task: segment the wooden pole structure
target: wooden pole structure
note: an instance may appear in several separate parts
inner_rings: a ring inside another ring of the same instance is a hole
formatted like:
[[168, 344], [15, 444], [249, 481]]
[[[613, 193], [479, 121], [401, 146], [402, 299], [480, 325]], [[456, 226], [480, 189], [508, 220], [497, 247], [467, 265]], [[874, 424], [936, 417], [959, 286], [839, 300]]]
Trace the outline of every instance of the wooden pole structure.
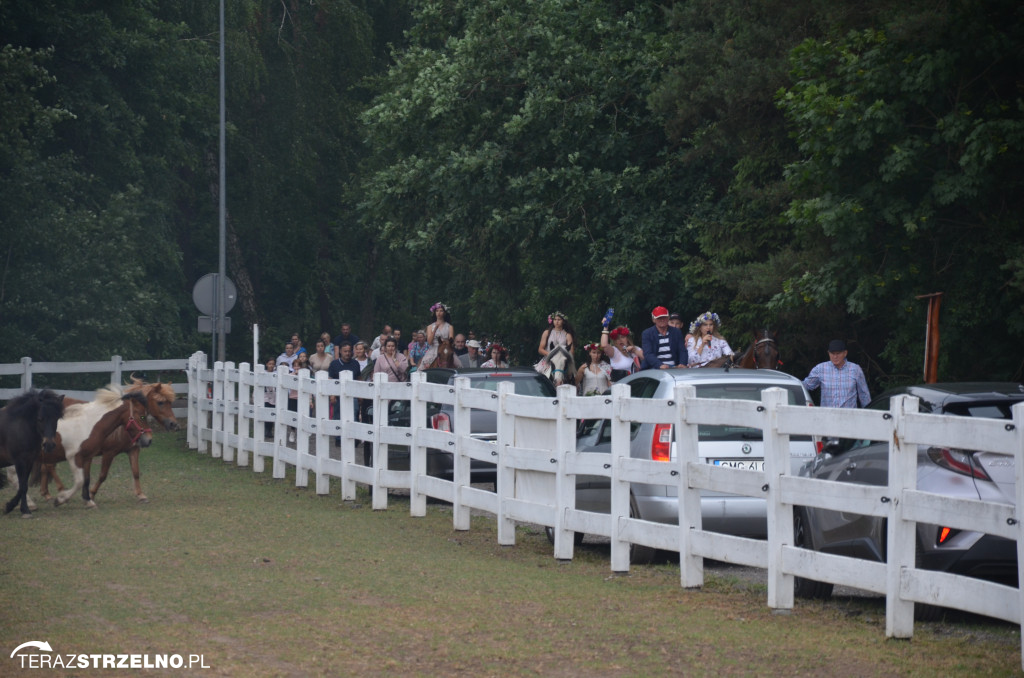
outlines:
[[938, 360], [940, 340], [939, 314], [943, 292], [920, 295], [916, 299], [928, 299], [928, 305], [926, 328], [926, 338], [924, 364], [924, 383], [934, 383], [938, 381]]

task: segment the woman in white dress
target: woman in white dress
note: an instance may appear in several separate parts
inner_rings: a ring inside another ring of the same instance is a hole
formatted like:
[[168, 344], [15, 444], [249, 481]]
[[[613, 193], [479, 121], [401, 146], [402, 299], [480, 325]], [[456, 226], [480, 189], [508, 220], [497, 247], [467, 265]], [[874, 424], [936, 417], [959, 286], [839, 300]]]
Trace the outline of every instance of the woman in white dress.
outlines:
[[560, 345], [565, 346], [572, 355], [574, 348], [574, 331], [565, 314], [559, 311], [554, 311], [548, 318], [548, 326], [542, 334], [538, 349], [538, 353], [543, 357]]
[[618, 380], [638, 370], [644, 356], [642, 349], [633, 344], [629, 327], [619, 326], [613, 330], [603, 329], [600, 346], [605, 355], [610, 360], [611, 377], [613, 382]]
[[429, 347], [418, 363], [423, 370], [432, 366], [437, 357], [438, 343], [443, 340], [453, 338], [455, 334], [448, 306], [438, 301], [430, 309], [434, 320], [426, 329], [426, 339]]
[[694, 335], [687, 341], [688, 361], [688, 367], [701, 367], [716, 359], [734, 354], [728, 343], [720, 333], [721, 322], [718, 315], [709, 311], [699, 316], [690, 326], [690, 334]]
[[579, 395], [600, 395], [609, 389], [611, 385], [611, 368], [601, 346], [596, 343], [589, 343], [584, 348], [588, 355], [589, 362], [579, 368], [576, 377], [576, 381]]

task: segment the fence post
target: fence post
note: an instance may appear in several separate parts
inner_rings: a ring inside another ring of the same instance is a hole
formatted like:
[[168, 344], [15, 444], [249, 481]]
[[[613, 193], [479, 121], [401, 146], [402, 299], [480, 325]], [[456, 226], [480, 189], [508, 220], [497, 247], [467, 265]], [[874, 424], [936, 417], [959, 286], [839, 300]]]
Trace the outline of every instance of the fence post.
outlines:
[[[330, 390], [336, 388], [335, 383], [324, 370], [320, 370], [315, 373], [313, 410], [316, 416], [313, 424], [315, 435], [314, 441], [315, 449], [315, 464], [314, 468], [315, 490], [318, 495], [329, 495], [330, 477], [324, 471], [324, 460], [329, 458], [331, 437], [328, 433], [328, 428], [327, 424], [330, 420]], [[339, 397], [338, 408], [342, 405]]]
[[220, 361], [215, 361], [212, 388], [212, 413], [211, 436], [212, 440], [211, 457], [218, 459], [223, 457], [224, 419], [224, 406], [225, 364]]
[[505, 516], [505, 500], [515, 498], [515, 468], [507, 463], [507, 450], [515, 441], [515, 417], [507, 412], [508, 397], [514, 393], [514, 385], [509, 382], [500, 382], [498, 386], [499, 406], [497, 413], [497, 432], [496, 449], [498, 453], [496, 484], [498, 496], [498, 512], [497, 517], [498, 543], [502, 545], [513, 545], [515, 541], [515, 521]]
[[906, 570], [914, 571], [916, 556], [916, 523], [904, 520], [902, 500], [905, 491], [916, 489], [917, 471], [917, 445], [906, 442], [904, 420], [907, 414], [917, 412], [919, 400], [915, 397], [903, 395], [893, 398], [890, 404], [890, 413], [893, 425], [893, 434], [889, 440], [889, 516], [887, 526], [886, 637], [909, 638], [913, 636], [914, 616], [914, 602], [902, 599], [901, 579]]
[[27, 391], [31, 389], [33, 383], [31, 365], [32, 367], [32, 359], [29, 357], [23, 357], [20, 362], [22, 367], [21, 380], [21, 387], [22, 391]]
[[222, 406], [224, 414], [224, 421], [222, 431], [222, 437], [223, 445], [222, 458], [224, 462], [229, 463], [234, 462], [238, 444], [237, 427], [237, 409], [239, 404], [237, 383], [238, 379], [238, 372], [233, 361], [225, 362], [223, 374], [224, 381]]
[[[340, 457], [342, 464], [341, 487], [341, 500], [352, 501], [356, 499], [356, 484], [350, 475], [349, 470], [356, 462], [357, 441], [352, 437], [353, 428], [357, 425], [354, 412], [355, 406], [355, 398], [351, 395], [350, 388], [354, 381], [350, 372], [346, 370], [341, 373], [340, 389], [338, 401], [339, 413], [339, 419], [341, 423]], [[358, 445], [361, 451], [363, 443], [359, 440]], [[362, 456], [360, 452], [358, 461], [362, 462]]]
[[238, 396], [239, 414], [237, 428], [238, 432], [237, 465], [243, 467], [248, 465], [249, 452], [254, 450], [255, 439], [258, 426], [255, 421], [254, 372], [248, 363], [240, 363], [238, 373]]
[[677, 383], [674, 392], [676, 402], [674, 430], [678, 475], [680, 567], [681, 585], [686, 588], [695, 588], [703, 586], [703, 557], [693, 553], [692, 535], [696, 532], [702, 530], [702, 520], [700, 491], [691, 487], [689, 480], [689, 470], [694, 465], [700, 464], [698, 449], [699, 438], [697, 425], [688, 423], [687, 412], [688, 403], [697, 396], [694, 385]]
[[311, 399], [310, 387], [315, 384], [310, 377], [310, 372], [308, 368], [302, 368], [298, 374], [296, 413], [295, 487], [308, 487], [311, 465], [309, 457], [309, 445], [310, 435], [308, 430]]
[[[455, 381], [455, 402], [453, 407], [452, 432], [454, 441], [453, 460], [453, 530], [470, 530], [471, 509], [463, 504], [463, 488], [471, 487], [471, 458], [466, 455], [464, 441], [471, 436], [471, 409], [463, 404], [463, 392], [471, 387], [469, 377], [457, 377]], [[505, 534], [502, 529], [502, 517], [499, 510], [498, 519], [498, 542], [504, 544], [502, 539]]]
[[778, 412], [780, 407], [788, 403], [787, 392], [780, 388], [771, 388], [763, 391], [761, 400], [764, 411], [763, 437], [764, 449], [768, 547], [768, 606], [776, 611], [791, 610], [794, 604], [794, 577], [784, 573], [782, 566], [782, 548], [793, 544], [793, 505], [783, 502], [780, 489], [781, 477], [790, 473], [789, 437], [778, 433]]
[[123, 370], [123, 361], [122, 356], [118, 355], [111, 356], [111, 372], [110, 383], [113, 384], [118, 385], [122, 384]]
[[272, 463], [272, 479], [284, 479], [286, 475], [286, 465], [279, 452], [281, 448], [286, 446], [288, 427], [282, 424], [286, 419], [288, 396], [288, 392], [282, 383], [283, 377], [288, 374], [288, 366], [282, 364], [277, 366], [275, 374], [276, 378], [275, 389], [275, 423], [273, 447], [274, 452]]
[[[272, 411], [268, 414], [271, 418], [271, 422], [261, 421], [259, 417], [254, 417], [253, 430], [254, 440], [253, 444], [252, 469], [254, 473], [262, 473], [265, 469], [265, 455], [262, 448], [266, 443], [266, 424], [271, 423], [271, 432], [275, 429], [276, 412]], [[254, 411], [267, 415], [266, 398], [266, 392], [273, 389], [265, 386], [256, 386], [255, 382], [259, 375], [266, 374], [265, 366], [257, 363], [254, 367], [254, 388], [253, 392], [254, 402]], [[273, 434], [270, 442], [273, 446]]]
[[[415, 517], [424, 517], [426, 513], [426, 501], [427, 497], [419, 488], [421, 478], [427, 473], [426, 450], [420, 441], [420, 436], [416, 433], [426, 425], [427, 417], [427, 405], [421, 394], [421, 386], [426, 383], [424, 372], [418, 370], [412, 374], [411, 380], [412, 396], [410, 400], [410, 426], [412, 430], [412, 434], [410, 449], [410, 514]], [[453, 514], [457, 514], [457, 511], [453, 505]], [[466, 529], [456, 527], [454, 529]]]
[[553, 528], [555, 537], [554, 557], [559, 560], [572, 560], [574, 553], [574, 531], [565, 529], [564, 525], [566, 512], [575, 508], [576, 490], [575, 475], [567, 474], [567, 456], [575, 451], [576, 420], [567, 416], [568, 401], [576, 396], [574, 386], [564, 384], [558, 387], [558, 417], [556, 424], [555, 458], [556, 462], [555, 489], [555, 505], [557, 509]]
[[610, 509], [611, 531], [611, 571], [616, 572], [628, 572], [630, 564], [630, 543], [621, 537], [625, 521], [631, 517], [630, 502], [630, 482], [621, 480], [622, 460], [630, 458], [630, 422], [622, 418], [622, 401], [629, 397], [630, 391], [628, 385], [616, 384], [611, 389], [613, 400], [611, 424], [611, 442], [610, 455], [611, 470]]
[[[1024, 504], [1024, 460], [1020, 459], [1021, 455], [1017, 454], [1015, 460], [1015, 509], [1014, 514], [1017, 530], [1018, 582], [1024, 581], [1024, 521], [1020, 517], [1021, 508]], [[1018, 403], [1011, 409], [1013, 424], [1014, 430], [1016, 441], [1015, 449], [1019, 452], [1024, 450], [1024, 403]], [[1019, 612], [1022, 618], [1022, 630], [1021, 637], [1024, 638], [1024, 588], [1019, 587], [1017, 604]], [[1021, 665], [1024, 669], [1024, 642], [1022, 648]]]
[[388, 445], [381, 440], [381, 428], [388, 426], [388, 409], [389, 401], [383, 398], [381, 393], [383, 384], [387, 382], [387, 376], [382, 372], [374, 373], [373, 424], [374, 433], [373, 438], [375, 442], [373, 449], [373, 469], [372, 496], [371, 506], [373, 510], [387, 510], [387, 491], [381, 483], [380, 475], [382, 469], [387, 466], [388, 454]]

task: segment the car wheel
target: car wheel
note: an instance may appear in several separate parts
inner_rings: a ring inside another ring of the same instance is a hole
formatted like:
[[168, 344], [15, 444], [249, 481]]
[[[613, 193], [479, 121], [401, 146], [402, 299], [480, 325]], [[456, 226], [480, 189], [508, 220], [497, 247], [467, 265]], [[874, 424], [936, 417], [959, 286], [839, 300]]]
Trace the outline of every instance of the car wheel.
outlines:
[[[828, 599], [833, 593], [833, 584], [795, 577], [794, 593], [796, 597], [808, 599]], [[809, 534], [808, 518], [804, 509], [800, 508], [794, 508], [794, 545], [798, 547], [813, 550], [813, 546]]]
[[[651, 547], [630, 543], [630, 565], [644, 565], [649, 564], [654, 560], [657, 550]], [[635, 497], [631, 493], [630, 498], [630, 518], [642, 519], [638, 507]]]
[[[938, 621], [943, 618], [946, 608], [939, 606], [923, 603], [915, 603], [914, 612], [915, 621], [928, 622]], [[915, 554], [915, 567], [918, 569], [923, 569], [922, 547], [918, 538]]]

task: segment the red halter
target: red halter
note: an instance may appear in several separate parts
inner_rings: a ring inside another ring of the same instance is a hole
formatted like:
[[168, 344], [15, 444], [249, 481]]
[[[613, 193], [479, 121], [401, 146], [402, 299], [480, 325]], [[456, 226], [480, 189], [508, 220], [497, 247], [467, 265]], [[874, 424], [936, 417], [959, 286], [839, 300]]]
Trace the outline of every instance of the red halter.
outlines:
[[131, 444], [135, 445], [140, 438], [145, 434], [151, 434], [152, 430], [149, 428], [144, 428], [135, 420], [133, 409], [133, 403], [129, 400], [129, 406], [130, 416], [129, 421], [125, 426], [125, 431], [131, 438]]

